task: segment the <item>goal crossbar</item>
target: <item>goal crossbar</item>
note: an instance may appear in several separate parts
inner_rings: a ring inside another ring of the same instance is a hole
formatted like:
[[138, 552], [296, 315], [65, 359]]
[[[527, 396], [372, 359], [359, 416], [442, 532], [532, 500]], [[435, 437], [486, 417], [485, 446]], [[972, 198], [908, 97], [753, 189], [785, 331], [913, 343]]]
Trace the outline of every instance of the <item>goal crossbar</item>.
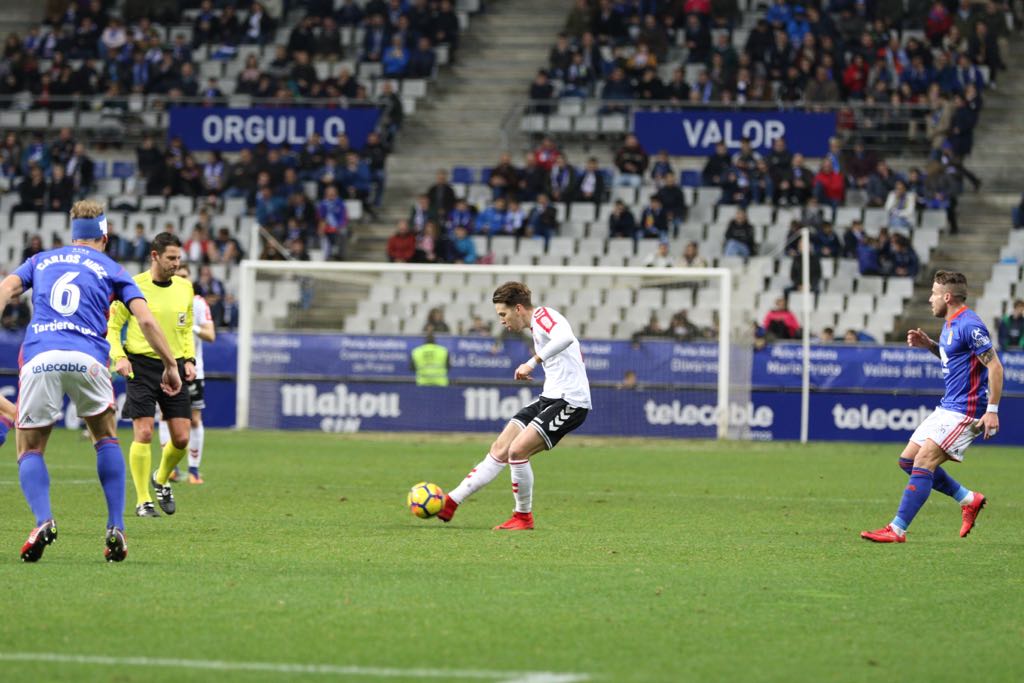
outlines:
[[720, 284], [717, 395], [717, 438], [726, 438], [729, 432], [730, 356], [732, 324], [731, 316], [733, 272], [726, 268], [698, 268], [662, 269], [652, 272], [651, 268], [627, 267], [567, 266], [431, 264], [406, 264], [355, 262], [314, 262], [243, 260], [240, 265], [236, 406], [236, 428], [248, 429], [251, 388], [250, 367], [255, 329], [254, 305], [257, 273], [270, 273], [306, 275], [402, 272], [490, 274], [523, 276], [528, 279], [530, 274], [629, 277], [651, 280], [652, 276], [663, 275], [674, 280], [717, 280]]

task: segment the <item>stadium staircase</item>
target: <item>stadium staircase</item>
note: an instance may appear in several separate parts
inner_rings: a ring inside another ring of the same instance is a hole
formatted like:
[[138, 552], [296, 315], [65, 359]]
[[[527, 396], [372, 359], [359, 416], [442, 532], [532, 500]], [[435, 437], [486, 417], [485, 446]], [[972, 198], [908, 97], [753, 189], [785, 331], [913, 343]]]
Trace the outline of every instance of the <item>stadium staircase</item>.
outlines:
[[[462, 35], [454, 65], [441, 69], [437, 80], [431, 84], [430, 97], [418, 101], [415, 116], [407, 117], [387, 166], [388, 179], [382, 207], [375, 219], [358, 227], [348, 253], [351, 260], [379, 262], [383, 259], [386, 243], [399, 219], [407, 217], [416, 196], [424, 192], [433, 179], [435, 170], [459, 165], [492, 166], [504, 150], [501, 145], [502, 119], [514, 105], [526, 98], [528, 86], [563, 24], [570, 6], [565, 0], [507, 0], [487, 4], [485, 11], [473, 17], [471, 29]], [[303, 310], [292, 309], [289, 325], [308, 328], [337, 327], [342, 317], [350, 315], [367, 295], [367, 287], [338, 283], [338, 287], [316, 287], [313, 305]], [[513, 141], [512, 149], [520, 148], [519, 141]]]
[[32, 2], [22, 3], [8, 2], [3, 4], [3, 10], [0, 14], [0, 35], [6, 36], [13, 32], [23, 35], [29, 27], [39, 25], [44, 17], [44, 2]]
[[[941, 326], [931, 314], [928, 302], [934, 271], [940, 269], [956, 270], [964, 273], [968, 282], [971, 304], [989, 325], [1004, 312], [1004, 305], [1014, 281], [1019, 279], [1019, 262], [1024, 259], [1024, 250], [1006, 247], [1013, 244], [1010, 208], [1018, 202], [1024, 185], [1021, 181], [1021, 148], [1024, 143], [1024, 120], [1020, 118], [1019, 104], [1024, 98], [1024, 43], [1015, 37], [1010, 43], [1009, 69], [1001, 75], [997, 89], [985, 91], [985, 108], [975, 132], [975, 145], [966, 166], [983, 180], [981, 192], [973, 192], [968, 183], [959, 203], [959, 233], [946, 233], [932, 254], [928, 266], [923, 268], [916, 282], [912, 298], [907, 301], [904, 314], [898, 318], [889, 340], [903, 341], [907, 330], [920, 327], [934, 336]], [[1016, 258], [1018, 263], [996, 266], [1003, 260]]]
[[[352, 249], [352, 257], [357, 260], [381, 261], [387, 238], [393, 233], [396, 220], [407, 216], [416, 196], [424, 192], [433, 180], [435, 170], [459, 165], [480, 166], [493, 165], [502, 151], [502, 119], [515, 104], [525, 100], [535, 71], [544, 65], [548, 50], [565, 21], [570, 5], [566, 0], [504, 0], [488, 4], [485, 12], [474, 17], [472, 28], [463, 36], [454, 66], [442, 70], [428, 100], [419, 102], [416, 115], [407, 120], [399, 136], [395, 152], [388, 160], [388, 184], [384, 199], [384, 207], [376, 221], [357, 230], [359, 237]], [[513, 140], [509, 148], [520, 149], [520, 141]]]

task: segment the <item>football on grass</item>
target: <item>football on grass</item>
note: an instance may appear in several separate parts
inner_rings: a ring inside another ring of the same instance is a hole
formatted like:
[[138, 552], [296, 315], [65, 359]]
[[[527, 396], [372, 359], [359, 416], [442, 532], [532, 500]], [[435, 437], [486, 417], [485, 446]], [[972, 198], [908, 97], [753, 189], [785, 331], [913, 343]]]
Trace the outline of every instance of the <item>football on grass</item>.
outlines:
[[420, 482], [412, 487], [407, 496], [407, 504], [412, 514], [421, 518], [430, 518], [441, 512], [444, 502], [444, 491], [434, 483]]

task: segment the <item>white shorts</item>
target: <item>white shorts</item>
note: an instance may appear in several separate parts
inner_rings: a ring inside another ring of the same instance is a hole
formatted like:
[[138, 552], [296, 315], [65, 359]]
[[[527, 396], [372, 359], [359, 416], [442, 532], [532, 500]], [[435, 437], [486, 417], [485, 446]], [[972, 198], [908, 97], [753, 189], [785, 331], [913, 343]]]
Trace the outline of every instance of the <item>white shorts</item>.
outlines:
[[926, 440], [931, 439], [952, 459], [962, 463], [964, 453], [968, 447], [979, 434], [973, 426], [976, 420], [963, 414], [947, 410], [941, 407], [935, 409], [929, 417], [917, 427], [910, 439], [914, 444], [923, 445]]
[[102, 413], [115, 405], [113, 388], [107, 368], [91, 356], [83, 352], [51, 350], [38, 354], [23, 365], [20, 371], [18, 401], [18, 428], [39, 428], [52, 425], [59, 419], [63, 405], [63, 398], [65, 393], [75, 405], [79, 415], [83, 417], [91, 417]]

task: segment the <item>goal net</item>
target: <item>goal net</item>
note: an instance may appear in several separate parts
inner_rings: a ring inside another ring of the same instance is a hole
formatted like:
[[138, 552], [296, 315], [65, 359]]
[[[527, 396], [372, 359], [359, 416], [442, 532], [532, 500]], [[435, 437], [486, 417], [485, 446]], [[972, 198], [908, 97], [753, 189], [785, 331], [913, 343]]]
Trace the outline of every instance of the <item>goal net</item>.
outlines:
[[[396, 264], [341, 262], [243, 261], [240, 272], [237, 392], [237, 424], [241, 428], [353, 431], [499, 431], [506, 421], [541, 391], [542, 368], [531, 383], [513, 381], [513, 370], [533, 353], [530, 335], [511, 335], [500, 327], [490, 296], [499, 284], [512, 280], [524, 282], [533, 292], [533, 305], [554, 308], [567, 317], [581, 342], [595, 406], [580, 434], [641, 437], [757, 438], [757, 412], [751, 402], [749, 314], [753, 293], [734, 290], [737, 279], [729, 268], [670, 268]], [[449, 352], [448, 386], [418, 386], [410, 361], [411, 350], [424, 342], [428, 330]]]

